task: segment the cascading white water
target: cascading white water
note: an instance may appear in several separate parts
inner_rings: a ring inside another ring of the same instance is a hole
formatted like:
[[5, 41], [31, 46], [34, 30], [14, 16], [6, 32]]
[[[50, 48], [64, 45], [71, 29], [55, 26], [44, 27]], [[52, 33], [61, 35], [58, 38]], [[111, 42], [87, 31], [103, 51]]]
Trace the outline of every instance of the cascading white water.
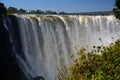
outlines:
[[[24, 67], [27, 74], [33, 77], [40, 76], [46, 77], [45, 78], [45, 80], [55, 80], [55, 76], [57, 75], [57, 68], [63, 66], [69, 65], [71, 61], [70, 55], [75, 53], [77, 47], [77, 49], [78, 49], [82, 47], [86, 47], [86, 48], [90, 49], [91, 46], [96, 45], [100, 45], [102, 44], [107, 45], [113, 41], [112, 37], [118, 38], [120, 31], [120, 22], [117, 21], [114, 16], [90, 16], [70, 15], [40, 15], [17, 15], [17, 17], [19, 24], [20, 36], [21, 34], [22, 49], [24, 53], [25, 57], [24, 63]], [[102, 42], [98, 39], [101, 38]]]

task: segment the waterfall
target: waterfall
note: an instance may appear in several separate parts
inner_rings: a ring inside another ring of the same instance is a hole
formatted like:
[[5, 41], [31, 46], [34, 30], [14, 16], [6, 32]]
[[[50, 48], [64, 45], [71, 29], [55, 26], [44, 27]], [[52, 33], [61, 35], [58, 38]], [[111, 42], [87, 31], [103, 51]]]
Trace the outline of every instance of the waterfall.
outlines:
[[[26, 75], [30, 76], [31, 77], [42, 76], [46, 79], [44, 80], [55, 80], [55, 76], [56, 76], [58, 71], [57, 68], [68, 65], [71, 63], [71, 59], [70, 55], [76, 53], [76, 51], [82, 47], [86, 47], [89, 51], [93, 45], [107, 45], [109, 44], [119, 37], [120, 29], [120, 23], [119, 21], [115, 19], [115, 17], [111, 15], [109, 16], [91, 16], [71, 15], [15, 15], [17, 18], [18, 26], [15, 28], [18, 28], [20, 36], [21, 48], [22, 51], [20, 52], [23, 52], [23, 56], [17, 55], [19, 56], [19, 60]], [[101, 39], [102, 41], [98, 40]]]

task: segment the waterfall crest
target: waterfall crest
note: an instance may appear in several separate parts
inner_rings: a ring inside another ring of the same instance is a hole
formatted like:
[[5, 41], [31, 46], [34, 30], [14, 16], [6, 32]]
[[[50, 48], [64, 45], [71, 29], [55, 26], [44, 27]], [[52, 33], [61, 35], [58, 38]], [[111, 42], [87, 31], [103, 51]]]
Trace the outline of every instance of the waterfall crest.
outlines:
[[[18, 27], [20, 35], [21, 47], [24, 55], [24, 59], [22, 56], [20, 56], [23, 69], [27, 75], [31, 76], [32, 77], [41, 76], [45, 77], [45, 80], [55, 80], [55, 76], [57, 75], [57, 68], [63, 66], [69, 65], [71, 62], [71, 60], [70, 55], [75, 53], [79, 48], [84, 47], [88, 48], [88, 50], [94, 45], [103, 45], [101, 44], [107, 45], [113, 41], [114, 41], [114, 39], [118, 38], [120, 31], [120, 22], [117, 21], [114, 16], [90, 16], [70, 15], [25, 15], [16, 15], [18, 23]], [[102, 42], [98, 40], [101, 38]], [[112, 37], [115, 37], [113, 40]]]

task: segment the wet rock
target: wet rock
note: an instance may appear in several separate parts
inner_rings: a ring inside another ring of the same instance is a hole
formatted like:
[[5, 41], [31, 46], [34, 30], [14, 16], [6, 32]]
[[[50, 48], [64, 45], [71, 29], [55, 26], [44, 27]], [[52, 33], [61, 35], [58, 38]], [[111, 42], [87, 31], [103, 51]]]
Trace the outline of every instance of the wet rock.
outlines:
[[45, 80], [44, 77], [40, 76], [38, 76], [33, 79], [35, 80]]

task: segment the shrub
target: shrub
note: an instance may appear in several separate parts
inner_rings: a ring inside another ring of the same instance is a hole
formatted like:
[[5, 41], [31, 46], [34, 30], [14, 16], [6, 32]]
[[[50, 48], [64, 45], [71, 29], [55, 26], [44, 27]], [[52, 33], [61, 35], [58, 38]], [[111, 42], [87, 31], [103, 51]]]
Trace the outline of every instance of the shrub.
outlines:
[[115, 0], [115, 8], [113, 8], [113, 12], [116, 18], [120, 20], [120, 0]]
[[0, 16], [5, 15], [7, 14], [6, 9], [6, 8], [3, 3], [0, 3]]
[[[58, 77], [60, 76], [64, 76], [63, 77], [58, 79], [59, 80], [119, 80], [120, 78], [120, 39], [119, 39], [114, 43], [110, 44], [108, 47], [102, 46], [93, 46], [93, 48], [91, 52], [87, 52], [85, 48], [80, 49], [78, 52], [78, 58], [76, 59], [75, 60], [67, 69], [63, 69], [60, 73], [63, 72], [67, 73], [64, 75], [60, 75], [59, 73]], [[99, 53], [101, 54], [98, 54]]]

